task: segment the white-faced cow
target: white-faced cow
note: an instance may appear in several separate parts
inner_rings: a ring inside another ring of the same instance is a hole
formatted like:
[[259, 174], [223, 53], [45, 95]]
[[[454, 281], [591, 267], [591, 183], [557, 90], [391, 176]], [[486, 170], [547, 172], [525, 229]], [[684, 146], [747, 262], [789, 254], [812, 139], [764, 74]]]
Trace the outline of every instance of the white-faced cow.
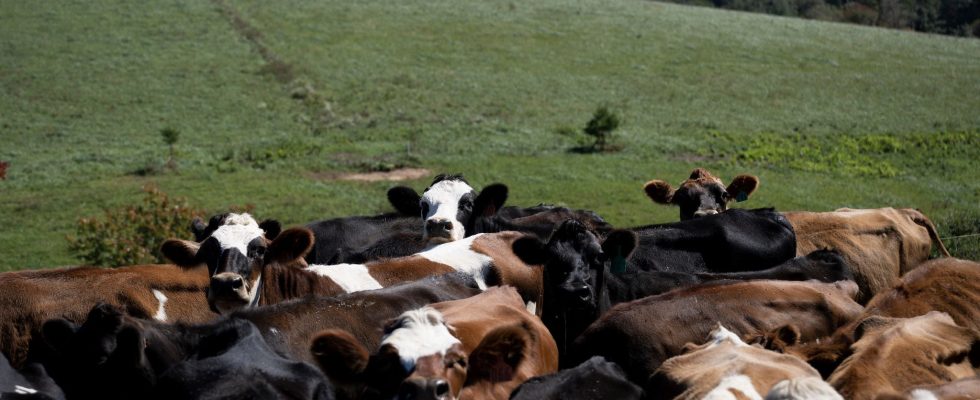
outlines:
[[[558, 364], [557, 349], [547, 330], [536, 317], [526, 312], [521, 298], [512, 287], [497, 287], [471, 298], [439, 303], [403, 314], [385, 328], [385, 336], [377, 353], [369, 358], [368, 351], [342, 333], [334, 330], [324, 332], [313, 342], [312, 349], [329, 375], [344, 377], [351, 385], [360, 386], [359, 392], [372, 391], [382, 398], [390, 398], [397, 394], [399, 399], [507, 399], [514, 388], [531, 377], [556, 372]], [[346, 369], [335, 368], [337, 363], [347, 365]]]
[[432, 303], [468, 297], [480, 293], [471, 277], [456, 273], [432, 277], [387, 288], [332, 297], [308, 297], [265, 307], [243, 310], [205, 325], [165, 324], [157, 321], [137, 319], [123, 314], [118, 308], [102, 304], [93, 308], [81, 326], [65, 319], [49, 320], [44, 325], [43, 341], [32, 343], [31, 350], [70, 398], [152, 398], [152, 394], [162, 392], [155, 385], [175, 365], [197, 358], [208, 358], [217, 354], [201, 356], [209, 351], [209, 342], [231, 339], [222, 334], [229, 325], [237, 326], [241, 319], [255, 325], [269, 346], [277, 353], [299, 361], [314, 362], [309, 350], [311, 341], [315, 334], [326, 329], [342, 329], [364, 346], [375, 349], [379, 344], [384, 322], [403, 313]]
[[[239, 247], [247, 248], [249, 256], [220, 257], [222, 262], [214, 262], [213, 275], [208, 293], [208, 301], [212, 308], [224, 314], [245, 307], [273, 304], [292, 298], [314, 295], [327, 296], [385, 287], [434, 275], [459, 271], [471, 275], [483, 288], [499, 284], [516, 286], [533, 310], [541, 301], [541, 269], [525, 263], [514, 255], [511, 244], [524, 235], [516, 232], [503, 232], [491, 234], [477, 234], [458, 241], [448, 242], [410, 256], [379, 260], [365, 264], [307, 265], [302, 257], [312, 247], [312, 233], [304, 228], [288, 228], [270, 242], [251, 238], [261, 232], [254, 230], [238, 229], [234, 231], [250, 233], [238, 235]], [[174, 240], [164, 243], [165, 254], [180, 265], [201, 263], [214, 257], [217, 240], [208, 239], [199, 246], [194, 242]], [[221, 234], [228, 227], [220, 227], [211, 238], [231, 236]]]
[[731, 201], [744, 201], [756, 190], [759, 184], [759, 179], [751, 175], [737, 175], [726, 188], [721, 180], [703, 168], [697, 168], [692, 171], [688, 179], [682, 182], [678, 188], [674, 188], [664, 180], [651, 180], [644, 185], [644, 191], [653, 201], [661, 204], [678, 206], [680, 210], [680, 219], [685, 220], [715, 214], [726, 211]]

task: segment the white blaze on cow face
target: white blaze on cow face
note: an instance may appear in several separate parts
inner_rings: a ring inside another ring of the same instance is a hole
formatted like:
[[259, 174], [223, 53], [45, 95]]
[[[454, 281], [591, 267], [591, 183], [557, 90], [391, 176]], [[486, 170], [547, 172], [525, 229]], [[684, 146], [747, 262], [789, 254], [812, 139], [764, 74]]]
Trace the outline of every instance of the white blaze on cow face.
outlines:
[[220, 245], [222, 251], [233, 248], [239, 250], [243, 255], [247, 255], [247, 247], [250, 242], [256, 238], [264, 236], [265, 232], [261, 229], [256, 221], [248, 213], [238, 214], [228, 214], [228, 216], [225, 220], [225, 224], [216, 229], [211, 236], [217, 240]]
[[476, 194], [471, 186], [460, 180], [444, 180], [435, 183], [422, 194], [420, 204], [422, 209], [423, 227], [423, 238], [428, 241], [434, 238], [450, 241], [460, 240], [465, 236], [465, 221], [460, 221], [460, 214], [467, 218], [471, 215]]
[[[764, 399], [766, 400], [843, 400], [842, 396], [834, 390], [832, 386], [822, 380], [821, 378], [812, 376], [808, 377], [800, 377], [781, 381], [772, 386]], [[938, 400], [933, 397], [932, 399], [912, 399], [915, 400]]]
[[159, 303], [157, 311], [153, 318], [166, 323], [167, 317], [165, 310], [165, 305], [168, 299], [163, 293], [156, 289], [152, 289], [152, 293]]
[[216, 240], [220, 248], [220, 254], [216, 260], [209, 261], [209, 266], [212, 270], [212, 277], [208, 295], [209, 302], [214, 309], [222, 313], [233, 311], [242, 305], [251, 305], [256, 302], [261, 273], [262, 257], [263, 253], [249, 251], [250, 245], [255, 249], [260, 248], [264, 253], [264, 246], [253, 246], [258, 239], [264, 240], [265, 233], [253, 217], [246, 213], [238, 214], [231, 213], [225, 218], [224, 224], [216, 229], [208, 240]]
[[319, 275], [328, 277], [342, 288], [345, 292], [350, 293], [359, 291], [379, 289], [382, 287], [378, 281], [371, 276], [365, 265], [361, 264], [338, 264], [336, 265], [310, 265], [307, 269]]
[[460, 344], [460, 340], [453, 336], [441, 313], [430, 307], [424, 307], [419, 309], [408, 311], [399, 316], [395, 325], [395, 329], [386, 334], [380, 345], [390, 345], [396, 349], [405, 371], [409, 373], [414, 370], [416, 361], [423, 357], [436, 354], [445, 355], [453, 345]]
[[492, 258], [486, 255], [472, 250], [472, 243], [484, 234], [478, 234], [456, 241], [440, 245], [419, 253], [417, 255], [434, 262], [446, 265], [456, 270], [467, 274], [473, 276], [481, 290], [486, 290], [487, 286], [485, 282], [485, 273], [492, 262]]

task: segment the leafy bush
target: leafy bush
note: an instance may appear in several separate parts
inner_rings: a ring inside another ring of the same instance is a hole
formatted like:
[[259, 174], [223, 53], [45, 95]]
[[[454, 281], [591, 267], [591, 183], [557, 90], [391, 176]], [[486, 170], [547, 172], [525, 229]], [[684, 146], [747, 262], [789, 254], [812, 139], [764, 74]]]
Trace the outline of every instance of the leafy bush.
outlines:
[[204, 211], [190, 207], [184, 198], [171, 198], [165, 193], [154, 187], [148, 186], [143, 189], [145, 196], [140, 204], [105, 210], [103, 218], [91, 217], [80, 218], [77, 223], [76, 234], [67, 236], [70, 250], [78, 256], [84, 263], [99, 266], [117, 266], [167, 262], [159, 250], [161, 242], [168, 238], [189, 236], [189, 227], [193, 218], [204, 216]]
[[600, 106], [594, 113], [592, 119], [588, 121], [587, 125], [583, 130], [584, 133], [595, 138], [593, 145], [593, 149], [600, 152], [614, 149], [610, 145], [612, 134], [619, 126], [621, 121], [619, 116], [615, 113], [611, 111], [605, 106]]

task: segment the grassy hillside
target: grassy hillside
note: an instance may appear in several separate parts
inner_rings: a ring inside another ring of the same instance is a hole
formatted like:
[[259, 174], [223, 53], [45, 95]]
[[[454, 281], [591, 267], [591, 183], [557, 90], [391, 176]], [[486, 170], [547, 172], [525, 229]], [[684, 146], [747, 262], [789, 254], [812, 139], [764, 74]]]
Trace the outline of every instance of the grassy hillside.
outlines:
[[[101, 208], [136, 202], [147, 183], [215, 212], [233, 204], [255, 204], [255, 214], [296, 224], [327, 217], [374, 213], [386, 209], [383, 191], [392, 184], [325, 180], [332, 173], [401, 165], [465, 173], [476, 186], [498, 181], [511, 185], [511, 204], [559, 203], [593, 210], [622, 226], [676, 220], [677, 210], [652, 205], [639, 188], [652, 177], [678, 182], [695, 166], [706, 166], [727, 178], [736, 173], [755, 172], [763, 181], [759, 192], [743, 206], [822, 210], [844, 207], [917, 206], [938, 222], [944, 236], [980, 231], [980, 183], [974, 178], [980, 170], [980, 41], [631, 0], [507, 2], [412, 1], [166, 2], [147, 7], [139, 2], [100, 0], [51, 4], [42, 10], [27, 3], [3, 1], [0, 13], [0, 158], [10, 162], [7, 180], [0, 183], [0, 270], [75, 264], [64, 240], [78, 217], [98, 214]], [[577, 154], [567, 151], [581, 140], [567, 132], [581, 129], [600, 103], [621, 112], [626, 122], [617, 134], [624, 151], [613, 154]], [[168, 154], [158, 131], [167, 127], [179, 129], [178, 172], [156, 173]], [[975, 254], [980, 238], [963, 238], [948, 243], [964, 255]], [[424, 188], [427, 178], [407, 183]]]

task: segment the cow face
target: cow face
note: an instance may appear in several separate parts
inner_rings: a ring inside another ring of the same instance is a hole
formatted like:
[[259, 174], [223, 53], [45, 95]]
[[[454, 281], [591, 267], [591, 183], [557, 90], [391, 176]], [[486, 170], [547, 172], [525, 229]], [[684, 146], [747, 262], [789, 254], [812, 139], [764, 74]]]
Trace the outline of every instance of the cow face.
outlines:
[[714, 176], [705, 169], [697, 168], [691, 174], [676, 190], [668, 183], [662, 180], [652, 180], [645, 184], [644, 191], [655, 202], [667, 205], [677, 205], [680, 209], [680, 220], [686, 220], [719, 213], [727, 210], [731, 201], [744, 201], [753, 193], [760, 183], [757, 177], [750, 175], [740, 175], [734, 178], [731, 184], [726, 188], [720, 179]]
[[365, 348], [347, 332], [332, 329], [322, 332], [313, 340], [311, 351], [324, 373], [331, 378], [338, 390], [358, 398], [391, 398], [396, 396], [402, 399], [455, 399], [466, 379], [467, 359], [459, 341], [438, 311], [429, 307], [406, 312], [385, 326], [383, 339], [377, 353], [369, 357]]
[[445, 242], [458, 240], [473, 233], [473, 222], [476, 217], [493, 215], [503, 206], [507, 196], [507, 187], [501, 184], [489, 185], [478, 194], [465, 180], [461, 175], [441, 175], [436, 176], [433, 182], [423, 193], [419, 202], [421, 215], [423, 220], [423, 239], [432, 242]]
[[227, 214], [222, 217], [222, 224], [213, 227], [213, 231], [200, 243], [177, 240], [169, 240], [163, 244], [162, 253], [180, 266], [189, 267], [205, 263], [208, 267], [211, 279], [208, 291], [208, 300], [213, 312], [227, 313], [253, 302], [256, 298], [257, 291], [266, 252], [271, 240], [279, 234], [280, 226], [278, 222], [268, 220], [259, 225], [248, 213], [242, 214]]
[[[581, 223], [576, 220], [566, 220], [552, 234], [547, 243], [541, 243], [530, 237], [519, 238], [513, 245], [514, 252], [526, 263], [534, 265], [544, 265], [545, 301], [560, 309], [580, 309], [595, 311], [598, 306], [596, 288], [601, 286], [605, 262], [619, 257], [623, 263], [636, 246], [636, 235], [628, 231], [612, 231], [600, 245], [600, 240]], [[545, 305], [545, 310], [550, 309], [549, 305]]]

